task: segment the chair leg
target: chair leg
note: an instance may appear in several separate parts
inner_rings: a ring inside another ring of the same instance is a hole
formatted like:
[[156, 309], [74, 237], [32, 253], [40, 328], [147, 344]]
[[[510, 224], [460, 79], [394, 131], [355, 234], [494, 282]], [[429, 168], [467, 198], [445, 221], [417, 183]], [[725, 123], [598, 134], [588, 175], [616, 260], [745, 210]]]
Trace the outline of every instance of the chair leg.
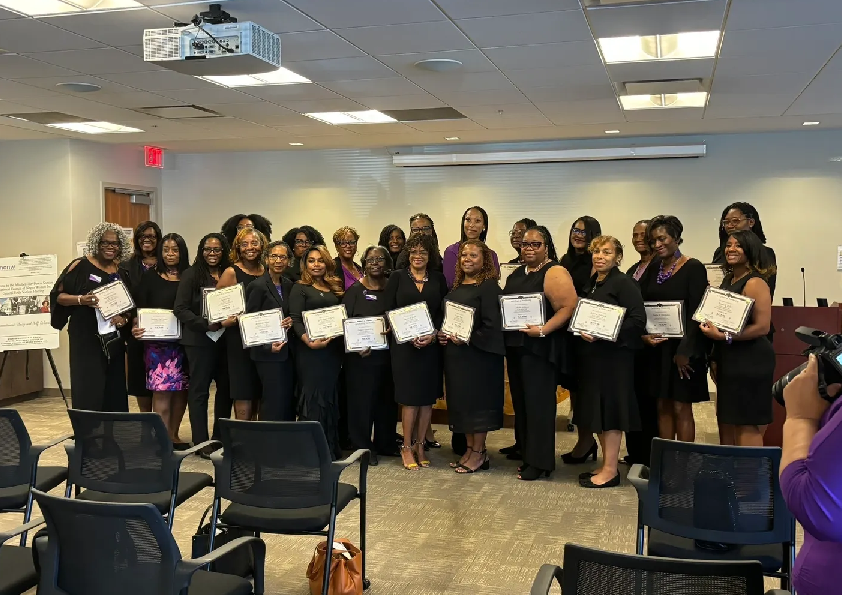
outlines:
[[[31, 518], [33, 498], [32, 487], [30, 486], [27, 499], [26, 506], [24, 512], [24, 524], [28, 523]], [[25, 532], [21, 534], [20, 545], [23, 548], [26, 544], [28, 532]]]
[[370, 586], [370, 581], [366, 575], [366, 559], [367, 555], [366, 544], [366, 494], [360, 494], [360, 546], [362, 557], [362, 572], [363, 590], [367, 590]]
[[213, 503], [211, 521], [209, 533], [208, 544], [208, 553], [213, 552], [214, 538], [218, 520], [218, 516], [220, 505], [220, 498], [215, 496]]
[[331, 505], [329, 527], [326, 545], [326, 551], [325, 566], [324, 570], [322, 595], [328, 595], [330, 572], [330, 567], [332, 563], [332, 547], [335, 535], [336, 509], [335, 498], [334, 496], [334, 501]]
[[638, 516], [637, 528], [636, 545], [636, 555], [644, 555], [645, 531], [645, 527], [642, 521], [641, 515], [639, 511]]
[[170, 503], [170, 507], [167, 516], [167, 521], [170, 532], [172, 532], [173, 525], [176, 507], [176, 500], [177, 494], [176, 489], [178, 489], [174, 486], [172, 491]]
[[71, 497], [72, 489], [73, 484], [71, 482], [69, 478], [66, 483], [66, 487], [64, 496], [66, 497], [64, 498], [69, 498]]

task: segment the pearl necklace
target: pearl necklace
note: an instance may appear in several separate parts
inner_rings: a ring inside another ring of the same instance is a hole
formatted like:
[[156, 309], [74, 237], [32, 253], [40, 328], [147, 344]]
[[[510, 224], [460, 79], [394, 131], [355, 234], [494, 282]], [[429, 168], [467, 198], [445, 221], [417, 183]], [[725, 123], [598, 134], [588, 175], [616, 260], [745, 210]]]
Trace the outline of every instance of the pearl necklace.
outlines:
[[549, 259], [547, 258], [539, 264], [534, 270], [530, 271], [528, 266], [525, 266], [525, 274], [532, 274], [537, 272], [543, 268], [549, 261]]

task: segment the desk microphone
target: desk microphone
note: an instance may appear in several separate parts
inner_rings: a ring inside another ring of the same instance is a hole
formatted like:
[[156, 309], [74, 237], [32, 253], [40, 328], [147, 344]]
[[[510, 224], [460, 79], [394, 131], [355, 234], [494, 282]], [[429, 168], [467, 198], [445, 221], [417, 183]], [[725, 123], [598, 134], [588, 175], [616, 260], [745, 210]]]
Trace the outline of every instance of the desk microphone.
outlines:
[[805, 268], [801, 267], [802, 280], [803, 298], [802, 304], [805, 308], [806, 306], [806, 287]]

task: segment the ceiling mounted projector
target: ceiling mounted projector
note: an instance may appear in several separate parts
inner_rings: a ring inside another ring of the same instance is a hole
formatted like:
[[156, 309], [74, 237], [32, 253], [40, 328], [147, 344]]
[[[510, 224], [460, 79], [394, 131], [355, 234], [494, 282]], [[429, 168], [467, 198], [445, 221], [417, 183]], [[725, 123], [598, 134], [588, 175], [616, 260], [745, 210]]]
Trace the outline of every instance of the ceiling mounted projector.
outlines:
[[258, 74], [276, 71], [281, 66], [281, 45], [279, 36], [252, 22], [239, 23], [217, 4], [211, 4], [210, 10], [195, 16], [190, 24], [177, 23], [171, 28], [145, 30], [143, 40], [144, 60], [170, 70], [194, 76], [226, 76]]

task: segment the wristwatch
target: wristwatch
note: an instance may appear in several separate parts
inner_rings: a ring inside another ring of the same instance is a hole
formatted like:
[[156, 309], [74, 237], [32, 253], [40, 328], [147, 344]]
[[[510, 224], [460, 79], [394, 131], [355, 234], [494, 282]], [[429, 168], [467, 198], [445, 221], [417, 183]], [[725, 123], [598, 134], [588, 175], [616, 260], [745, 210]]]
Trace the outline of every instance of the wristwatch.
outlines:
[[733, 335], [729, 332], [725, 332], [725, 339], [727, 344], [732, 344], [733, 339]]
[[543, 325], [539, 326], [539, 336], [540, 338], [544, 338], [546, 336], [543, 331]]

